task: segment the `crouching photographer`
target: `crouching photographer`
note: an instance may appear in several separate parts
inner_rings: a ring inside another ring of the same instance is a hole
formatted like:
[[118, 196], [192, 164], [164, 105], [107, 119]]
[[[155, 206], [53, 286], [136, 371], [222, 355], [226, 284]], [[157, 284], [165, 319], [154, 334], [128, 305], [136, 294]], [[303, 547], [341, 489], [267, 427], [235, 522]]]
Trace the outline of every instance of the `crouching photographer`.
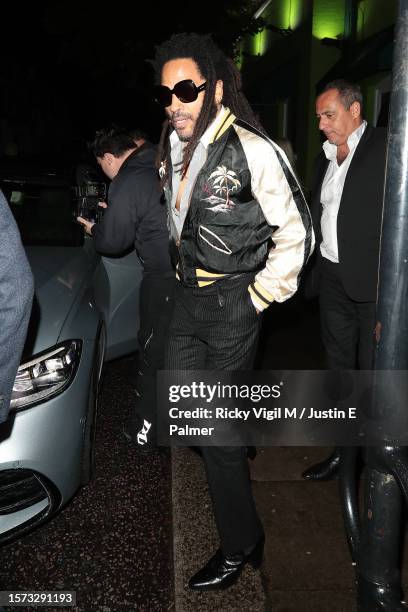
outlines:
[[143, 133], [138, 131], [130, 133], [120, 127], [115, 126], [97, 131], [90, 148], [102, 170], [111, 181], [107, 196], [107, 206], [103, 213], [96, 216], [97, 222], [78, 216], [77, 221], [83, 225], [87, 233], [94, 237], [96, 251], [108, 256], [124, 254], [130, 247], [134, 246], [142, 262], [144, 271], [140, 294], [139, 373], [136, 385], [139, 397], [136, 405], [124, 430], [127, 439], [144, 448], [154, 448], [156, 444], [156, 372], [163, 367], [164, 348], [173, 306], [173, 295], [175, 284], [175, 273], [171, 265], [165, 205], [162, 199], [155, 161], [155, 147], [147, 141]]

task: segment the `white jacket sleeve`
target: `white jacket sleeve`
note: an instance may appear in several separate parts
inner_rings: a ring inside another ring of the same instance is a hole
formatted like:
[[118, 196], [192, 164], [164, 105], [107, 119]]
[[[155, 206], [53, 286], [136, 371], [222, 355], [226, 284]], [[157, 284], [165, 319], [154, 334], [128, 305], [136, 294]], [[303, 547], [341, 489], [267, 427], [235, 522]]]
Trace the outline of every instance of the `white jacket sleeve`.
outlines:
[[271, 227], [271, 236], [273, 245], [269, 252], [265, 267], [257, 273], [249, 289], [253, 303], [258, 310], [263, 310], [274, 301], [282, 302], [291, 297], [297, 290], [300, 274], [314, 248], [314, 237], [310, 213], [300, 187], [296, 179], [285, 154], [278, 146], [259, 136], [246, 132], [246, 137], [241, 139], [251, 175], [251, 187], [253, 195], [258, 202], [268, 223]]

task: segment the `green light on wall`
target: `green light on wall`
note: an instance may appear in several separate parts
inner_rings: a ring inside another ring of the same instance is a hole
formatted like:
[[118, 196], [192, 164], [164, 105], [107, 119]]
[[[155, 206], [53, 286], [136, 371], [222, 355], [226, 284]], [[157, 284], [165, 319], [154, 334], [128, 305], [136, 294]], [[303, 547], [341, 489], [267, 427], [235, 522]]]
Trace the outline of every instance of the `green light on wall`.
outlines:
[[395, 23], [395, 19], [397, 8], [397, 0], [389, 0], [381, 3], [381, 8], [379, 7], [380, 3], [378, 0], [358, 0], [357, 5], [357, 32], [360, 39], [365, 38]]
[[312, 33], [314, 37], [319, 39], [328, 38], [334, 38], [344, 33], [344, 0], [318, 0], [314, 5]]
[[329, 38], [334, 38], [343, 32], [343, 25], [340, 29], [335, 27], [329, 23], [323, 23], [315, 25], [317, 26], [313, 28], [313, 36], [318, 39]]
[[256, 34], [252, 37], [253, 44], [252, 45], [252, 51], [253, 55], [260, 55], [260, 56], [264, 54], [266, 50], [266, 34], [265, 30], [262, 30]]
[[362, 34], [364, 30], [365, 23], [366, 17], [366, 8], [364, 0], [363, 0], [359, 2], [358, 2], [357, 23], [357, 30], [358, 34]]
[[281, 7], [281, 17], [279, 27], [286, 29], [290, 29], [294, 30], [300, 25], [302, 17], [302, 6], [303, 0], [283, 0]]

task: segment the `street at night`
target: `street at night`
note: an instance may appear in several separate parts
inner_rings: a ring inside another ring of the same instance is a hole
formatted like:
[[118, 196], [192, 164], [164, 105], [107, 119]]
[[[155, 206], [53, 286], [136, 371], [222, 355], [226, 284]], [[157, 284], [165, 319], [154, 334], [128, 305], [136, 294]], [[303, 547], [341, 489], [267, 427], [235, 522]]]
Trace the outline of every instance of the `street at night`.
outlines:
[[[319, 612], [355, 612], [355, 591], [353, 571], [343, 530], [337, 482], [309, 483], [301, 480], [301, 472], [312, 463], [324, 457], [330, 449], [314, 447], [279, 447], [261, 448], [250, 465], [254, 494], [266, 531], [265, 559], [260, 576], [250, 568], [246, 569], [239, 583], [226, 592], [197, 594], [189, 591], [186, 585], [190, 574], [204, 561], [216, 544], [217, 537], [201, 457], [189, 448], [169, 449], [163, 447], [162, 452], [145, 453], [128, 444], [121, 431], [129, 410], [137, 399], [132, 382], [138, 369], [135, 355], [109, 363], [105, 368], [96, 439], [96, 471], [91, 483], [80, 490], [68, 505], [49, 522], [32, 533], [1, 549], [1, 588], [9, 590], [76, 591], [78, 612], [99, 611], [164, 612], [171, 609], [180, 612], [234, 611]], [[265, 328], [257, 366], [272, 370], [280, 364], [285, 368], [319, 368], [322, 357], [322, 349], [317, 337], [318, 323], [316, 304], [295, 298], [291, 303], [276, 307], [265, 319]]]
[[45, 0], [39, 3], [5, 3], [0, 40], [0, 397], [0, 612], [71, 609], [82, 612], [407, 612], [408, 568], [406, 525], [408, 501], [408, 267], [408, 0], [208, 0], [204, 3], [105, 3], [101, 0]]

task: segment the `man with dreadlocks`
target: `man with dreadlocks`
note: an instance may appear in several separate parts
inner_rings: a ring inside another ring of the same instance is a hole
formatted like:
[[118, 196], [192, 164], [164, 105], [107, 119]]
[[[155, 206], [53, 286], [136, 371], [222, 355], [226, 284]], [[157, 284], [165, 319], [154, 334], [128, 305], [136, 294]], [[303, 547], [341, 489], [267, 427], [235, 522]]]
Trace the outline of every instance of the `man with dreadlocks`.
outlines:
[[[296, 292], [300, 275], [313, 247], [313, 234], [308, 208], [286, 156], [264, 133], [241, 90], [240, 75], [232, 61], [227, 58], [208, 36], [178, 33], [158, 47], [153, 63], [157, 76], [156, 101], [165, 108], [168, 124], [164, 128], [159, 148], [161, 174], [168, 204], [170, 233], [176, 256], [178, 283], [176, 291], [174, 316], [170, 328], [165, 364], [168, 370], [238, 370], [252, 367], [261, 318], [260, 313], [274, 301], [283, 302]], [[190, 579], [189, 587], [196, 590], [224, 589], [235, 583], [247, 562], [258, 568], [263, 558], [264, 535], [252, 496], [245, 447], [202, 447], [202, 451], [221, 547], [205, 566]]]

